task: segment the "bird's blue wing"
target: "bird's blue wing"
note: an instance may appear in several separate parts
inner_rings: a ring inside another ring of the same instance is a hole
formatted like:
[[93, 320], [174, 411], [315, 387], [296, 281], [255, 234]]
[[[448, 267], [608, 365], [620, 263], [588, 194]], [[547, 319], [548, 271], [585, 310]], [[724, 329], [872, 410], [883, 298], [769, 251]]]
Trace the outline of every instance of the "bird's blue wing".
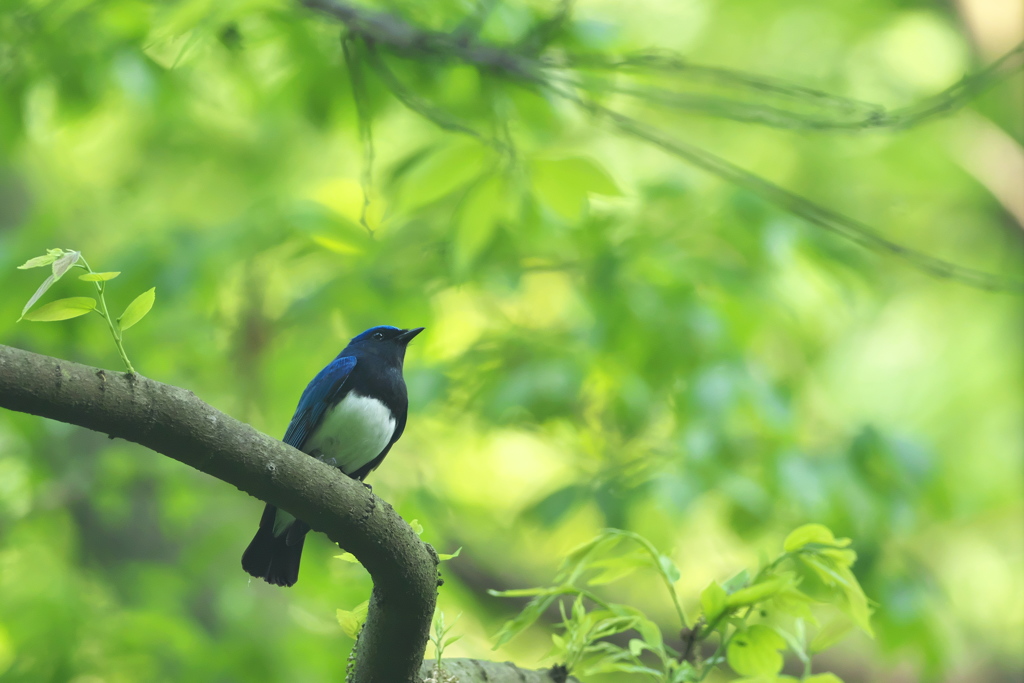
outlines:
[[301, 450], [305, 442], [319, 424], [327, 408], [341, 399], [347, 391], [345, 384], [357, 362], [355, 357], [346, 356], [337, 358], [320, 371], [307, 386], [303, 393], [283, 439], [286, 443]]

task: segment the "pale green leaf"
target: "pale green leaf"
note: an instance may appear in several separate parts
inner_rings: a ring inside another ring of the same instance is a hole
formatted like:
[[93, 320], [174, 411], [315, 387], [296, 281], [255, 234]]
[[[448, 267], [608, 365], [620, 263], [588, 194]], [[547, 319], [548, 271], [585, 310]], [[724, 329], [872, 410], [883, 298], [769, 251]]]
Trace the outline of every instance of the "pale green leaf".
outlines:
[[531, 600], [517, 616], [506, 622], [495, 636], [495, 643], [492, 649], [497, 649], [534, 623], [550, 606], [556, 600], [557, 594], [548, 594], [542, 596], [538, 596]]
[[787, 586], [789, 582], [781, 578], [771, 578], [773, 579], [764, 580], [752, 586], [740, 589], [728, 596], [725, 604], [730, 608], [756, 604], [771, 597]]
[[604, 558], [588, 562], [588, 568], [597, 571], [595, 575], [587, 579], [587, 583], [592, 586], [606, 585], [630, 575], [638, 569], [644, 568], [650, 565], [648, 554], [642, 549], [622, 555]]
[[796, 588], [792, 587], [782, 589], [772, 597], [769, 609], [781, 611], [781, 612], [816, 623], [816, 621], [810, 608], [810, 604], [814, 602], [812, 598]]
[[856, 625], [848, 616], [842, 615], [830, 621], [821, 628], [812, 640], [808, 648], [811, 653], [819, 653], [831, 647], [844, 638]]
[[402, 178], [400, 203], [404, 209], [414, 209], [433, 202], [453, 192], [477, 177], [483, 172], [491, 154], [490, 150], [477, 141], [465, 139], [423, 155]]
[[833, 604], [853, 619], [854, 623], [873, 638], [873, 630], [870, 624], [871, 609], [866, 596], [851, 569], [846, 566], [839, 565], [828, 557], [815, 554], [805, 554], [800, 556], [801, 563], [813, 571], [822, 584], [832, 589]]
[[322, 247], [336, 253], [344, 255], [348, 255], [362, 252], [363, 248], [361, 247], [333, 236], [324, 234], [314, 234], [311, 239]]
[[151, 309], [155, 300], [155, 287], [141, 294], [132, 301], [117, 320], [117, 322], [121, 330], [126, 330], [138, 323]]
[[354, 640], [358, 635], [366, 618], [368, 610], [368, 601], [364, 601], [350, 611], [339, 609], [336, 612], [337, 620], [343, 631], [346, 635]]
[[75, 265], [79, 259], [80, 255], [80, 251], [65, 251], [62, 255], [53, 262], [52, 271], [55, 281], [59, 280], [69, 269]]
[[850, 539], [836, 539], [832, 531], [827, 527], [821, 524], [807, 524], [796, 529], [787, 536], [784, 543], [784, 551], [789, 552], [794, 552], [809, 544], [813, 543], [840, 547], [844, 547], [850, 544]]
[[95, 309], [97, 304], [94, 299], [87, 297], [72, 297], [54, 301], [24, 315], [25, 320], [41, 322], [46, 321], [60, 321], [84, 315]]
[[416, 519], [414, 519], [409, 522], [410, 527], [414, 530], [417, 535], [422, 535], [424, 528], [422, 524]]
[[636, 619], [635, 624], [636, 630], [640, 633], [648, 648], [655, 652], [663, 650], [663, 638], [661, 630], [653, 621], [641, 617]]
[[111, 280], [120, 275], [120, 271], [114, 272], [86, 273], [79, 276], [78, 279], [83, 281], [98, 282]]
[[672, 560], [668, 557], [664, 555], [659, 555], [657, 559], [659, 569], [669, 583], [673, 584], [679, 581], [681, 577], [679, 570]]
[[842, 679], [833, 673], [821, 673], [819, 674], [815, 674], [803, 679], [803, 683], [843, 683]]
[[748, 569], [743, 569], [723, 583], [722, 586], [727, 593], [733, 593], [747, 585], [750, 581], [750, 575]]
[[595, 162], [581, 157], [558, 159], [536, 159], [529, 164], [534, 189], [539, 199], [559, 215], [571, 221], [577, 221], [582, 214], [589, 194], [614, 195], [621, 194], [620, 190], [605, 170]]
[[439, 561], [447, 561], [457, 557], [460, 555], [462, 549], [461, 545], [457, 550], [449, 554], [439, 553], [438, 556]]
[[507, 183], [501, 175], [493, 174], [473, 186], [468, 192], [458, 210], [454, 233], [452, 251], [453, 265], [457, 273], [464, 273], [491, 241], [499, 220], [503, 217], [507, 203]]
[[783, 658], [779, 651], [786, 647], [785, 640], [770, 627], [758, 624], [736, 634], [731, 640], [727, 649], [727, 661], [734, 671], [743, 676], [773, 676], [779, 673], [783, 664]]
[[700, 596], [701, 607], [703, 608], [705, 618], [709, 623], [713, 621], [725, 610], [727, 595], [725, 591], [718, 583], [713, 581], [702, 592]]
[[526, 597], [556, 593], [560, 592], [557, 588], [545, 587], [539, 587], [537, 588], [511, 589], [500, 591], [492, 589], [488, 589], [488, 594], [495, 597], [506, 597], [510, 598], [517, 597]]
[[57, 260], [64, 251], [60, 249], [50, 249], [45, 255], [35, 257], [30, 259], [20, 266], [16, 267], [19, 269], [28, 269], [45, 266], [50, 264]]
[[25, 314], [52, 285], [55, 281], [54, 277], [51, 273], [44, 281], [24, 306], [19, 320], [24, 318]]
[[335, 559], [339, 559], [343, 561], [358, 564], [360, 564], [359, 560], [352, 554], [348, 552], [341, 553], [343, 554], [333, 556]]

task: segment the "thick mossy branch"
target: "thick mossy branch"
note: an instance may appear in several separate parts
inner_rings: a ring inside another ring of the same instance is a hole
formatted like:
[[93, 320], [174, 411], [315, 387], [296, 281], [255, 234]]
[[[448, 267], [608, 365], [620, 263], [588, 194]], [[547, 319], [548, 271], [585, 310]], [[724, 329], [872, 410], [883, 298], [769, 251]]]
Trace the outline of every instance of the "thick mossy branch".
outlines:
[[[374, 588], [356, 662], [354, 681], [358, 683], [399, 683], [418, 680], [436, 599], [437, 581], [436, 556], [388, 504], [339, 471], [212, 408], [189, 391], [135, 375], [98, 369], [0, 345], [0, 407], [66, 422], [140, 444], [233, 485], [255, 497], [292, 512], [356, 556], [372, 576]], [[239, 553], [252, 530], [239, 529]]]

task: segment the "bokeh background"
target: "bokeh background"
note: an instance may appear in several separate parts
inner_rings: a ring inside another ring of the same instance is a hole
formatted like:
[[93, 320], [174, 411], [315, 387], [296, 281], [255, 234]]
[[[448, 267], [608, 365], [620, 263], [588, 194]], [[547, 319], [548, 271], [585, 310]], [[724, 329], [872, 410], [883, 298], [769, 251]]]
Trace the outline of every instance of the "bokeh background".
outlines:
[[[702, 587], [777, 553], [788, 530], [813, 520], [855, 540], [858, 576], [876, 606], [876, 640], [854, 634], [815, 665], [852, 681], [1019, 681], [1024, 667], [1024, 506], [1021, 299], [923, 275], [901, 259], [868, 251], [611, 127], [569, 103], [453, 61], [380, 56], [422, 109], [409, 110], [356, 49], [374, 141], [370, 208], [361, 226], [364, 145], [337, 24], [283, 0], [2, 1], [0, 17], [0, 342], [80, 362], [121, 369], [103, 324], [91, 316], [60, 323], [14, 322], [43, 275], [14, 268], [50, 247], [81, 249], [95, 270], [123, 271], [107, 290], [115, 310], [155, 285], [155, 310], [125, 336], [127, 350], [142, 375], [191, 389], [214, 406], [279, 437], [306, 382], [355, 334], [374, 323], [427, 327], [406, 358], [412, 411], [406, 435], [372, 478], [373, 487], [441, 551], [464, 550], [445, 566], [439, 606], [464, 637], [447, 654], [549, 666], [550, 630], [544, 623], [493, 653], [491, 637], [522, 603], [489, 597], [485, 591], [548, 583], [567, 550], [608, 526], [637, 530], [674, 558], [683, 575], [677, 589], [693, 612]], [[307, 542], [300, 582], [290, 591], [250, 582], [238, 564], [263, 505], [231, 487], [139, 447], [35, 417], [0, 412], [0, 679], [12, 681], [340, 681], [351, 645], [334, 617], [369, 596], [369, 577], [318, 535]], [[567, 22], [535, 30], [560, 9], [554, 2], [488, 2], [481, 38], [527, 52], [547, 40], [547, 54], [620, 54], [650, 48], [677, 51], [687, 59], [897, 108], [935, 94], [1014, 47], [1024, 21], [1016, 1], [578, 0]], [[904, 130], [784, 130], [606, 92], [601, 101], [870, 226], [890, 239], [967, 266], [1022, 277], [1022, 83], [1019, 71], [958, 110]], [[374, 6], [435, 30], [473, 29], [474, 2], [383, 0]], [[673, 617], [656, 577], [641, 574], [606, 590], [668, 625]], [[678, 92], [720, 95], [722, 83], [670, 72], [637, 77]], [[479, 137], [443, 129], [421, 115], [426, 107], [476, 130]], [[86, 284], [65, 277], [45, 299], [88, 294]]]

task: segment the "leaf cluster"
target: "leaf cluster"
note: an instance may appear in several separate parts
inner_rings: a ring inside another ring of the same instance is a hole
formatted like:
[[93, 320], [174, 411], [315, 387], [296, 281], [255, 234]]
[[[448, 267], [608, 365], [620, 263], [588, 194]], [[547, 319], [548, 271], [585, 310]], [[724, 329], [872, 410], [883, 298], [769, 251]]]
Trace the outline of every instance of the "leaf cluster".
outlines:
[[[640, 674], [660, 683], [694, 683], [705, 680], [712, 671], [726, 665], [744, 683], [798, 680], [781, 674], [784, 651], [791, 651], [805, 667], [800, 681], [831, 683], [840, 681], [834, 674], [811, 674], [811, 656], [829, 648], [855, 627], [872, 636], [868, 600], [851, 569], [856, 557], [848, 539], [837, 539], [825, 525], [809, 524], [792, 531], [784, 542], [783, 552], [752, 575], [745, 569], [725, 582], [712, 582], [700, 595], [701, 612], [694, 627], [689, 629], [673, 585], [681, 578], [673, 562], [638, 534], [609, 528], [568, 555], [552, 586], [491, 592], [494, 596], [510, 598], [530, 596], [531, 600], [516, 617], [507, 622], [496, 636], [496, 648], [531, 626], [556, 603], [560, 617], [551, 653], [578, 677], [614, 672]], [[652, 569], [666, 587], [680, 621], [681, 642], [672, 646], [666, 640], [664, 628], [634, 607], [608, 601], [593, 588], [627, 577], [642, 569]], [[824, 608], [832, 609], [833, 617], [821, 626], [817, 615]], [[717, 641], [717, 647], [707, 659], [702, 656], [703, 645]], [[817, 628], [810, 635], [809, 624]]]
[[[104, 272], [94, 272], [79, 250], [47, 249], [47, 254], [30, 259], [17, 268], [28, 269], [51, 266], [53, 271], [43, 282], [22, 309], [20, 320], [39, 322], [49, 322], [66, 320], [94, 312], [100, 315], [106, 322], [123, 363], [130, 374], [135, 371], [123, 347], [123, 332], [137, 324], [149, 313], [155, 301], [155, 287], [147, 290], [135, 298], [115, 320], [109, 312], [105, 297], [106, 283], [121, 275], [120, 271]], [[69, 297], [56, 300], [32, 310], [33, 305], [74, 266], [88, 271], [77, 278], [82, 281], [94, 283], [97, 290], [97, 297]]]

